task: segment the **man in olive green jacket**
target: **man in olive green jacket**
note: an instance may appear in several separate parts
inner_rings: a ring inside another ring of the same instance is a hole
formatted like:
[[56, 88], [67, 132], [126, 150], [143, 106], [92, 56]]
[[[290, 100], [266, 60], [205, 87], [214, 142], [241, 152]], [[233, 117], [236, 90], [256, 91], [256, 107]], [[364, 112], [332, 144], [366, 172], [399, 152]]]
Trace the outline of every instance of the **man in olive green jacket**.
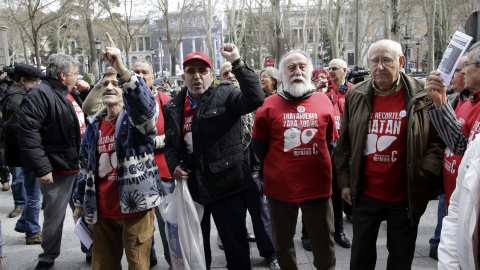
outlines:
[[441, 192], [442, 183], [440, 178], [444, 146], [435, 129], [430, 123], [426, 113], [431, 101], [424, 90], [424, 83], [405, 74], [399, 70], [405, 61], [400, 44], [390, 40], [382, 40], [373, 44], [368, 51], [368, 62], [372, 79], [358, 84], [347, 93], [343, 120], [335, 158], [339, 188], [342, 188], [342, 197], [348, 203], [353, 205], [353, 241], [351, 259], [351, 269], [374, 269], [376, 261], [376, 241], [380, 224], [385, 218], [388, 224], [387, 245], [389, 253], [387, 269], [411, 269], [419, 220], [429, 201]]

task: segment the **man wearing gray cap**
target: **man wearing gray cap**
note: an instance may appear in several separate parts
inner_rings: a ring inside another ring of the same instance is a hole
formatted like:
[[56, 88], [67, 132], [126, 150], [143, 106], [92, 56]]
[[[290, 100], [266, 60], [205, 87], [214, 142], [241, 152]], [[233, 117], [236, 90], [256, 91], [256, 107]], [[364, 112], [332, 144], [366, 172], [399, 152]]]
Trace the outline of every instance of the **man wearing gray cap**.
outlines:
[[[38, 184], [32, 170], [24, 167], [19, 159], [21, 153], [17, 135], [21, 105], [22, 100], [28, 90], [39, 83], [40, 77], [44, 76], [40, 70], [32, 66], [20, 63], [16, 65], [15, 69], [13, 85], [5, 91], [1, 103], [4, 125], [2, 130], [2, 134], [5, 144], [5, 163], [9, 168], [12, 174], [12, 191], [15, 203], [15, 208], [8, 217], [12, 217], [11, 214], [16, 211], [22, 215], [15, 225], [15, 231], [26, 234], [26, 245], [37, 244], [41, 244], [42, 238], [41, 227], [39, 223], [39, 215], [42, 197]], [[24, 202], [24, 207], [20, 208], [17, 204], [17, 198], [22, 198]]]

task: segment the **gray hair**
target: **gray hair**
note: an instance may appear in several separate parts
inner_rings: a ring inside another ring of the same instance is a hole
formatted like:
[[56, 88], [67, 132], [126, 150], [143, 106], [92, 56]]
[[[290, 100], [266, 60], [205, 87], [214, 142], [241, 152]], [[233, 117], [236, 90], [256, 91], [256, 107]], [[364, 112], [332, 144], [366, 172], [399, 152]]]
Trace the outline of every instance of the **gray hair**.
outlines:
[[277, 90], [279, 85], [280, 85], [281, 81], [280, 77], [280, 73], [279, 70], [273, 67], [266, 67], [268, 68], [264, 68], [260, 73], [260, 75], [264, 72], [266, 72], [271, 78], [275, 80], [274, 89]]
[[392, 40], [384, 39], [382, 40], [380, 40], [372, 44], [369, 48], [367, 55], [367, 57], [371, 57], [370, 56], [371, 51], [374, 46], [381, 45], [387, 47], [388, 47], [388, 49], [396, 54], [396, 58], [398, 59], [402, 56], [404, 55], [400, 43], [397, 42]]
[[142, 59], [138, 59], [140, 60], [135, 61], [132, 66], [132, 68], [134, 64], [135, 65], [137, 63], [144, 63], [148, 65], [149, 65], [150, 69], [150, 72], [153, 73], [153, 66], [151, 62], [147, 60]]
[[344, 60], [340, 59], [332, 59], [329, 64], [329, 65], [332, 64], [333, 61], [334, 63], [337, 62], [341, 68], [347, 68], [347, 64]]
[[476, 63], [480, 62], [480, 41], [479, 41], [475, 43], [471, 46], [471, 47], [469, 51], [471, 52], [475, 50], [475, 52], [474, 56], [473, 61]]
[[68, 73], [72, 71], [73, 66], [79, 66], [80, 63], [73, 57], [72, 56], [58, 53], [56, 54], [52, 54], [48, 59], [48, 63], [46, 69], [46, 76], [57, 80], [60, 80], [60, 73]]
[[279, 69], [281, 77], [283, 77], [285, 74], [284, 63], [286, 58], [290, 55], [296, 53], [302, 54], [307, 60], [307, 68], [306, 72], [310, 77], [313, 70], [313, 66], [311, 57], [304, 51], [300, 50], [291, 50], [282, 56], [279, 65]]

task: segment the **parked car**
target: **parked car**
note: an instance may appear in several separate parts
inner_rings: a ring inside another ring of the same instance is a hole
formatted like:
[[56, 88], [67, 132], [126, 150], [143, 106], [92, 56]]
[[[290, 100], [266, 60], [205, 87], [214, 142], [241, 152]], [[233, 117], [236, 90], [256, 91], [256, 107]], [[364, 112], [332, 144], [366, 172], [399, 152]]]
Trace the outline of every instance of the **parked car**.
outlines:
[[[171, 76], [173, 77], [168, 77], [171, 87], [179, 88], [185, 84], [183, 79], [181, 77], [177, 76]], [[158, 83], [162, 84], [164, 79], [165, 78], [158, 78], [154, 80], [154, 86], [157, 82]]]

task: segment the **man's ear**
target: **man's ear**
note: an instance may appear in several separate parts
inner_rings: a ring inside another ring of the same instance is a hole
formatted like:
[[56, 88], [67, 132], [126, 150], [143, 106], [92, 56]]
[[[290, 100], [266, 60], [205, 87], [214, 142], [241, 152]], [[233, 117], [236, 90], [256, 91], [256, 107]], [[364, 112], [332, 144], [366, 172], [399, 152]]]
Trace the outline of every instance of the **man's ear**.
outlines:
[[404, 64], [405, 60], [405, 56], [400, 56], [399, 59], [400, 68], [402, 68]]
[[66, 79], [67, 76], [66, 75], [64, 72], [61, 72], [59, 76], [60, 77], [60, 81], [63, 83]]

